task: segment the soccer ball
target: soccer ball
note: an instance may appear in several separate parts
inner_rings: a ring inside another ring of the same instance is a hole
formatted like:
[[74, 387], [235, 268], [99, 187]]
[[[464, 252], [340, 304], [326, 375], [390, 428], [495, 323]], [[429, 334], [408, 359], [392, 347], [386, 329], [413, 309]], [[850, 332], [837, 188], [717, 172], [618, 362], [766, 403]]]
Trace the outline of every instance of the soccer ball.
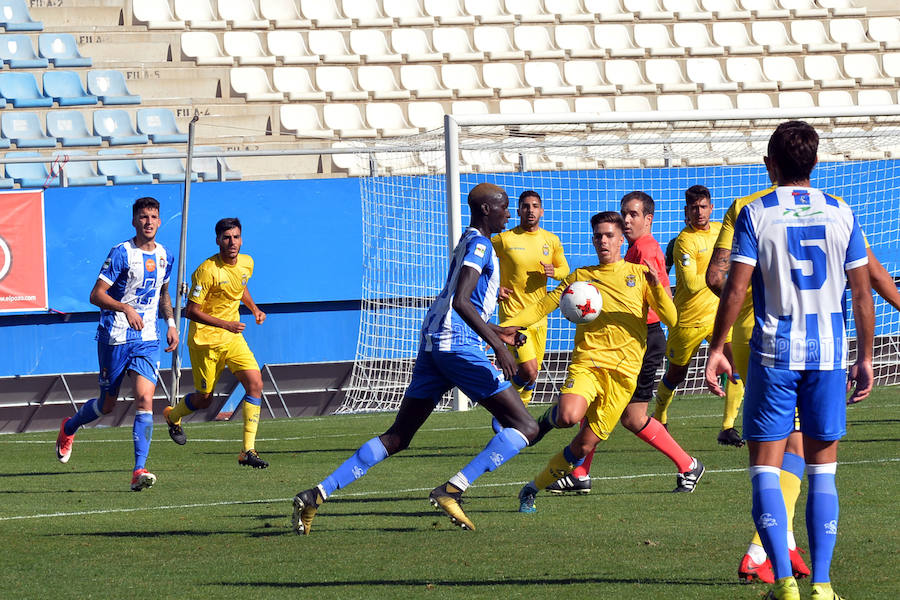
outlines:
[[564, 291], [560, 300], [560, 310], [566, 319], [576, 324], [583, 324], [593, 321], [599, 314], [602, 307], [602, 297], [596, 286], [586, 281], [576, 281], [569, 285]]

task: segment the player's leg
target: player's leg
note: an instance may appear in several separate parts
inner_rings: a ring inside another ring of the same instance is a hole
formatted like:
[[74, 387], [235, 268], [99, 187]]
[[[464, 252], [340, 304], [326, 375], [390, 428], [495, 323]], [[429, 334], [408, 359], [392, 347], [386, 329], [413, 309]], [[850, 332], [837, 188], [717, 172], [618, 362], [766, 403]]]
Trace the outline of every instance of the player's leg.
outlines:
[[148, 353], [155, 349], [155, 355], [141, 354], [136, 353], [130, 365], [129, 374], [134, 378], [135, 394], [135, 416], [133, 424], [134, 466], [132, 474], [131, 491], [139, 491], [152, 486], [156, 483], [157, 477], [146, 469], [146, 464], [152, 439], [153, 423], [153, 397], [155, 392], [157, 377], [157, 372], [155, 366], [159, 348], [158, 342], [147, 342], [154, 348], [144, 348]]
[[[568, 369], [566, 379], [562, 387], [558, 398], [538, 419], [538, 434], [531, 442], [532, 446], [537, 444], [551, 429], [562, 428], [567, 428], [579, 423], [584, 416], [589, 402], [586, 398], [593, 398], [592, 391], [586, 396], [576, 391], [576, 383], [580, 380], [587, 382], [592, 381], [591, 369], [579, 365], [571, 364]], [[592, 385], [588, 385], [588, 389], [592, 389]]]
[[195, 391], [186, 395], [172, 407], [166, 407], [163, 413], [168, 426], [169, 434], [173, 441], [181, 446], [187, 442], [181, 420], [195, 411], [209, 406], [215, 385], [225, 366], [226, 355], [220, 348], [198, 347], [188, 344], [193, 379]]
[[225, 352], [225, 364], [243, 386], [245, 393], [241, 402], [243, 418], [243, 447], [238, 459], [239, 465], [262, 469], [268, 467], [268, 462], [260, 458], [256, 448], [256, 438], [262, 401], [263, 383], [258, 363], [242, 335], [235, 335]]
[[[721, 430], [717, 437], [717, 442], [721, 445], [730, 445], [736, 447], [741, 447], [745, 444], [740, 433], [734, 426], [735, 421], [741, 404], [743, 400], [744, 390], [743, 380], [741, 376], [741, 368], [735, 375], [736, 382], [727, 381], [725, 388], [726, 392]], [[741, 363], [745, 366], [749, 356], [749, 346], [742, 343], [734, 346], [728, 341], [725, 346], [725, 354], [731, 358], [733, 364]], [[746, 373], [746, 365], [742, 371]]]
[[670, 331], [666, 346], [666, 355], [668, 359], [668, 368], [659, 383], [656, 394], [656, 402], [653, 414], [654, 418], [667, 427], [667, 410], [670, 405], [676, 389], [686, 378], [691, 360], [706, 334], [705, 328], [696, 327], [684, 327], [675, 325]]
[[[523, 404], [527, 406], [532, 399], [537, 377], [541, 366], [544, 353], [546, 338], [546, 326], [531, 327], [524, 331], [526, 338], [525, 344], [519, 347], [511, 346], [506, 346], [516, 359], [518, 367], [516, 373], [510, 380], [513, 387], [520, 397]], [[495, 416], [492, 420], [492, 427], [495, 433], [499, 432], [501, 427]]]

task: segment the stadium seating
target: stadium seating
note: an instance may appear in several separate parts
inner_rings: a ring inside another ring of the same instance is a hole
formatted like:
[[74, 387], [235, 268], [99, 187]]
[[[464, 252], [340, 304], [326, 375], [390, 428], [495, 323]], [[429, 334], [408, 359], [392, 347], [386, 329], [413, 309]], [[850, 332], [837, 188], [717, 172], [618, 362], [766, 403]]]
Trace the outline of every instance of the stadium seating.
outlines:
[[238, 65], [276, 65], [276, 59], [274, 55], [269, 54], [263, 46], [260, 38], [255, 32], [235, 31], [226, 31], [224, 34], [224, 49], [226, 54], [235, 58]]
[[98, 135], [111, 146], [120, 145], [146, 144], [149, 140], [147, 135], [138, 133], [133, 126], [129, 115], [124, 109], [102, 109], [94, 111], [92, 115], [94, 135]]
[[43, 72], [42, 79], [44, 94], [50, 97], [60, 106], [96, 105], [98, 101], [97, 96], [88, 94], [84, 88], [78, 73], [73, 71], [48, 71]]
[[381, 6], [382, 2], [374, 2], [363, 0], [345, 0], [341, 2], [342, 13], [345, 17], [350, 19], [358, 27], [393, 27], [393, 19], [384, 14]]
[[78, 150], [58, 150], [51, 154], [61, 167], [63, 182], [66, 186], [84, 186], [105, 185], [107, 182], [107, 177], [102, 175], [98, 175], [94, 170], [89, 161], [72, 161], [68, 159], [73, 156], [84, 156], [88, 153]]
[[894, 17], [873, 17], [868, 20], [868, 35], [874, 41], [884, 45], [886, 50], [900, 49], [900, 18]]
[[272, 22], [276, 29], [309, 29], [312, 25], [310, 20], [303, 17], [299, 10], [295, 0], [260, 0], [259, 4], [261, 16]]
[[38, 38], [38, 48], [40, 56], [45, 58], [57, 68], [92, 67], [92, 58], [80, 55], [74, 36], [67, 33], [41, 33]]
[[312, 30], [308, 32], [308, 43], [309, 47], [312, 52], [321, 56], [321, 62], [333, 64], [358, 64], [362, 61], [360, 56], [352, 52], [343, 33], [339, 31], [331, 30]]
[[433, 26], [435, 22], [434, 16], [426, 12], [422, 3], [417, 0], [384, 0], [383, 5], [384, 11], [386, 15], [395, 19], [400, 27], [416, 27]]
[[[99, 174], [105, 176], [115, 185], [127, 185], [146, 184], [153, 183], [153, 175], [142, 172], [137, 161], [132, 158], [117, 160], [98, 160], [98, 170]], [[99, 156], [108, 156], [131, 155], [133, 151], [122, 148], [112, 148], [97, 151]]]
[[330, 138], [334, 136], [334, 131], [325, 127], [316, 107], [308, 104], [290, 104], [280, 106], [280, 121], [282, 129], [299, 137], [312, 138]]
[[338, 7], [335, 0], [299, 0], [300, 7], [303, 15], [310, 19], [316, 28], [349, 28], [353, 25], [353, 21], [345, 16]]
[[73, 110], [57, 110], [46, 112], [46, 125], [48, 135], [53, 136], [63, 147], [82, 146], [102, 146], [102, 137], [95, 135], [91, 135], [87, 127], [84, 116], [81, 112]]
[[22, 68], [29, 69], [43, 69], [48, 67], [49, 61], [45, 58], [38, 57], [32, 45], [31, 39], [28, 35], [22, 34], [0, 34], [0, 59], [4, 65], [14, 69]]
[[272, 87], [264, 70], [258, 67], [238, 67], [230, 69], [230, 80], [233, 91], [245, 97], [247, 101], [272, 102], [281, 102], [285, 96], [280, 92], [275, 91]]
[[130, 94], [121, 71], [113, 70], [90, 70], [87, 75], [87, 88], [89, 93], [97, 96], [104, 105], [121, 105], [140, 104], [141, 99], [139, 95]]
[[271, 31], [267, 33], [267, 44], [270, 52], [280, 60], [283, 65], [308, 64], [314, 65], [320, 63], [320, 58], [318, 54], [313, 54], [309, 49], [302, 35], [299, 31]]
[[371, 95], [372, 99], [377, 100], [408, 100], [411, 96], [409, 91], [401, 87], [397, 81], [393, 71], [390, 67], [373, 65], [371, 66], [361, 66], [357, 72], [357, 76], [360, 88], [364, 91]]
[[475, 50], [469, 38], [469, 34], [465, 29], [452, 27], [442, 27], [432, 30], [432, 40], [435, 50], [440, 53], [445, 54], [448, 61], [453, 62], [481, 62], [485, 57], [483, 52]]
[[225, 29], [227, 24], [224, 20], [220, 19], [209, 0], [174, 0], [174, 4], [175, 14], [178, 19], [184, 21], [189, 25], [191, 29]]
[[42, 22], [33, 20], [24, 1], [25, 0], [0, 0], [0, 26], [9, 32], [14, 31], [43, 31], [43, 26]]
[[357, 104], [340, 104], [334, 103], [323, 106], [324, 123], [326, 127], [334, 130], [339, 138], [368, 138], [377, 136], [377, 131], [366, 123]]
[[34, 75], [30, 73], [8, 72], [10, 73], [0, 73], [0, 95], [17, 108], [50, 107], [53, 103], [53, 99], [42, 94], [38, 87]]
[[[216, 181], [237, 180], [241, 180], [241, 172], [231, 169], [226, 161], [225, 157], [202, 157], [192, 156], [191, 168], [193, 172], [197, 173], [204, 181]], [[221, 152], [223, 148], [216, 146], [194, 146], [194, 153], [204, 153]]]
[[274, 89], [285, 94], [290, 101], [326, 101], [326, 92], [319, 89], [313, 82], [310, 69], [290, 66], [288, 67], [274, 67], [273, 72], [273, 79]]
[[390, 46], [384, 32], [373, 29], [350, 30], [349, 37], [350, 49], [354, 53], [360, 56], [365, 63], [398, 63], [402, 62], [402, 56], [394, 51]]
[[176, 19], [168, 0], [143, 0], [133, 3], [133, 15], [136, 22], [144, 24], [149, 30], [183, 30], [185, 27], [185, 21]]
[[[60, 181], [58, 177], [51, 177], [46, 165], [42, 162], [22, 162], [18, 163], [6, 163], [6, 171], [7, 177], [11, 178], [22, 188], [60, 187]], [[39, 158], [40, 154], [36, 152], [9, 152], [5, 154], [5, 158]]]
[[436, 51], [423, 30], [419, 29], [403, 29], [399, 28], [391, 31], [391, 46], [401, 57], [403, 61], [407, 63], [422, 62], [440, 62], [443, 58], [443, 54]]
[[[145, 174], [149, 174], [160, 183], [181, 183], [185, 181], [186, 175], [184, 164], [180, 158], [157, 158], [157, 156], [180, 152], [176, 149], [164, 147], [150, 147], [143, 150], [142, 159], [142, 169]], [[191, 172], [191, 181], [198, 181], [197, 173]]]
[[325, 92], [327, 97], [331, 100], [358, 100], [362, 101], [368, 99], [368, 93], [359, 89], [356, 83], [352, 72], [349, 68], [340, 66], [323, 66], [315, 68], [315, 78], [317, 87], [321, 90]]
[[389, 137], [415, 134], [419, 132], [419, 128], [410, 125], [403, 113], [402, 109], [398, 104], [392, 103], [367, 103], [365, 117], [369, 125], [374, 128], [383, 137]]
[[263, 30], [268, 29], [269, 24], [267, 19], [265, 19], [261, 16], [256, 4], [251, 0], [217, 0], [217, 4], [218, 14], [220, 18], [225, 20], [227, 25], [232, 29], [242, 29]]
[[19, 148], [52, 148], [56, 146], [56, 138], [48, 136], [44, 133], [39, 115], [36, 113], [20, 111], [5, 111], [0, 114], [0, 129], [2, 137], [9, 140]]
[[179, 131], [172, 111], [167, 108], [143, 108], [138, 110], [136, 115], [137, 133], [146, 134], [153, 143], [186, 143], [188, 139], [188, 134]]
[[226, 65], [230, 66], [234, 64], [234, 58], [225, 54], [220, 46], [218, 38], [214, 33], [206, 31], [191, 31], [182, 33], [180, 37], [182, 56], [195, 61], [198, 66], [213, 65]]

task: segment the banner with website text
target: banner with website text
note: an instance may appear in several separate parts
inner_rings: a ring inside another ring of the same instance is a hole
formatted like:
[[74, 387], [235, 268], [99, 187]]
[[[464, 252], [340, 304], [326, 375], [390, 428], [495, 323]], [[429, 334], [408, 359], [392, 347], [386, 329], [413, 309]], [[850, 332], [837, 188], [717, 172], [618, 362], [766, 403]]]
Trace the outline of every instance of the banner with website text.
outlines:
[[43, 190], [29, 190], [25, 191], [0, 192], [0, 313], [48, 310], [45, 226], [44, 219]]

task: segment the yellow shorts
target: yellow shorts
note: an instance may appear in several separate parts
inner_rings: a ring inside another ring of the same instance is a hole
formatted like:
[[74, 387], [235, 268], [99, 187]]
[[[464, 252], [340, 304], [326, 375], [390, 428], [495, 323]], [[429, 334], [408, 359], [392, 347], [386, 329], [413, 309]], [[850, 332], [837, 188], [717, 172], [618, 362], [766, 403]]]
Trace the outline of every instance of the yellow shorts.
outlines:
[[259, 366], [242, 335], [238, 334], [227, 344], [213, 347], [188, 345], [195, 390], [209, 394], [213, 389], [223, 369], [227, 366], [232, 373], [248, 370], [259, 370]]
[[749, 344], [753, 326], [752, 321], [743, 323], [739, 321], [735, 323], [732, 332], [732, 352], [734, 365], [739, 375], [744, 381], [746, 385], [750, 354]]
[[636, 377], [623, 374], [617, 371], [600, 368], [592, 368], [579, 365], [569, 365], [567, 377], [560, 391], [563, 394], [577, 394], [588, 402], [586, 417], [591, 430], [602, 440], [606, 440], [620, 419], [622, 413], [630, 401], [636, 386]]
[[[669, 330], [666, 351], [666, 355], [670, 363], [680, 366], [688, 365], [704, 340], [710, 341], [713, 329], [713, 322], [706, 325], [692, 326], [685, 326], [677, 325]], [[732, 341], [730, 331], [725, 343]]]
[[524, 345], [520, 347], [508, 346], [509, 350], [516, 359], [517, 364], [521, 364], [536, 359], [537, 363], [537, 368], [540, 369], [545, 351], [547, 329], [546, 325], [528, 327], [521, 332], [526, 336], [526, 341]]

